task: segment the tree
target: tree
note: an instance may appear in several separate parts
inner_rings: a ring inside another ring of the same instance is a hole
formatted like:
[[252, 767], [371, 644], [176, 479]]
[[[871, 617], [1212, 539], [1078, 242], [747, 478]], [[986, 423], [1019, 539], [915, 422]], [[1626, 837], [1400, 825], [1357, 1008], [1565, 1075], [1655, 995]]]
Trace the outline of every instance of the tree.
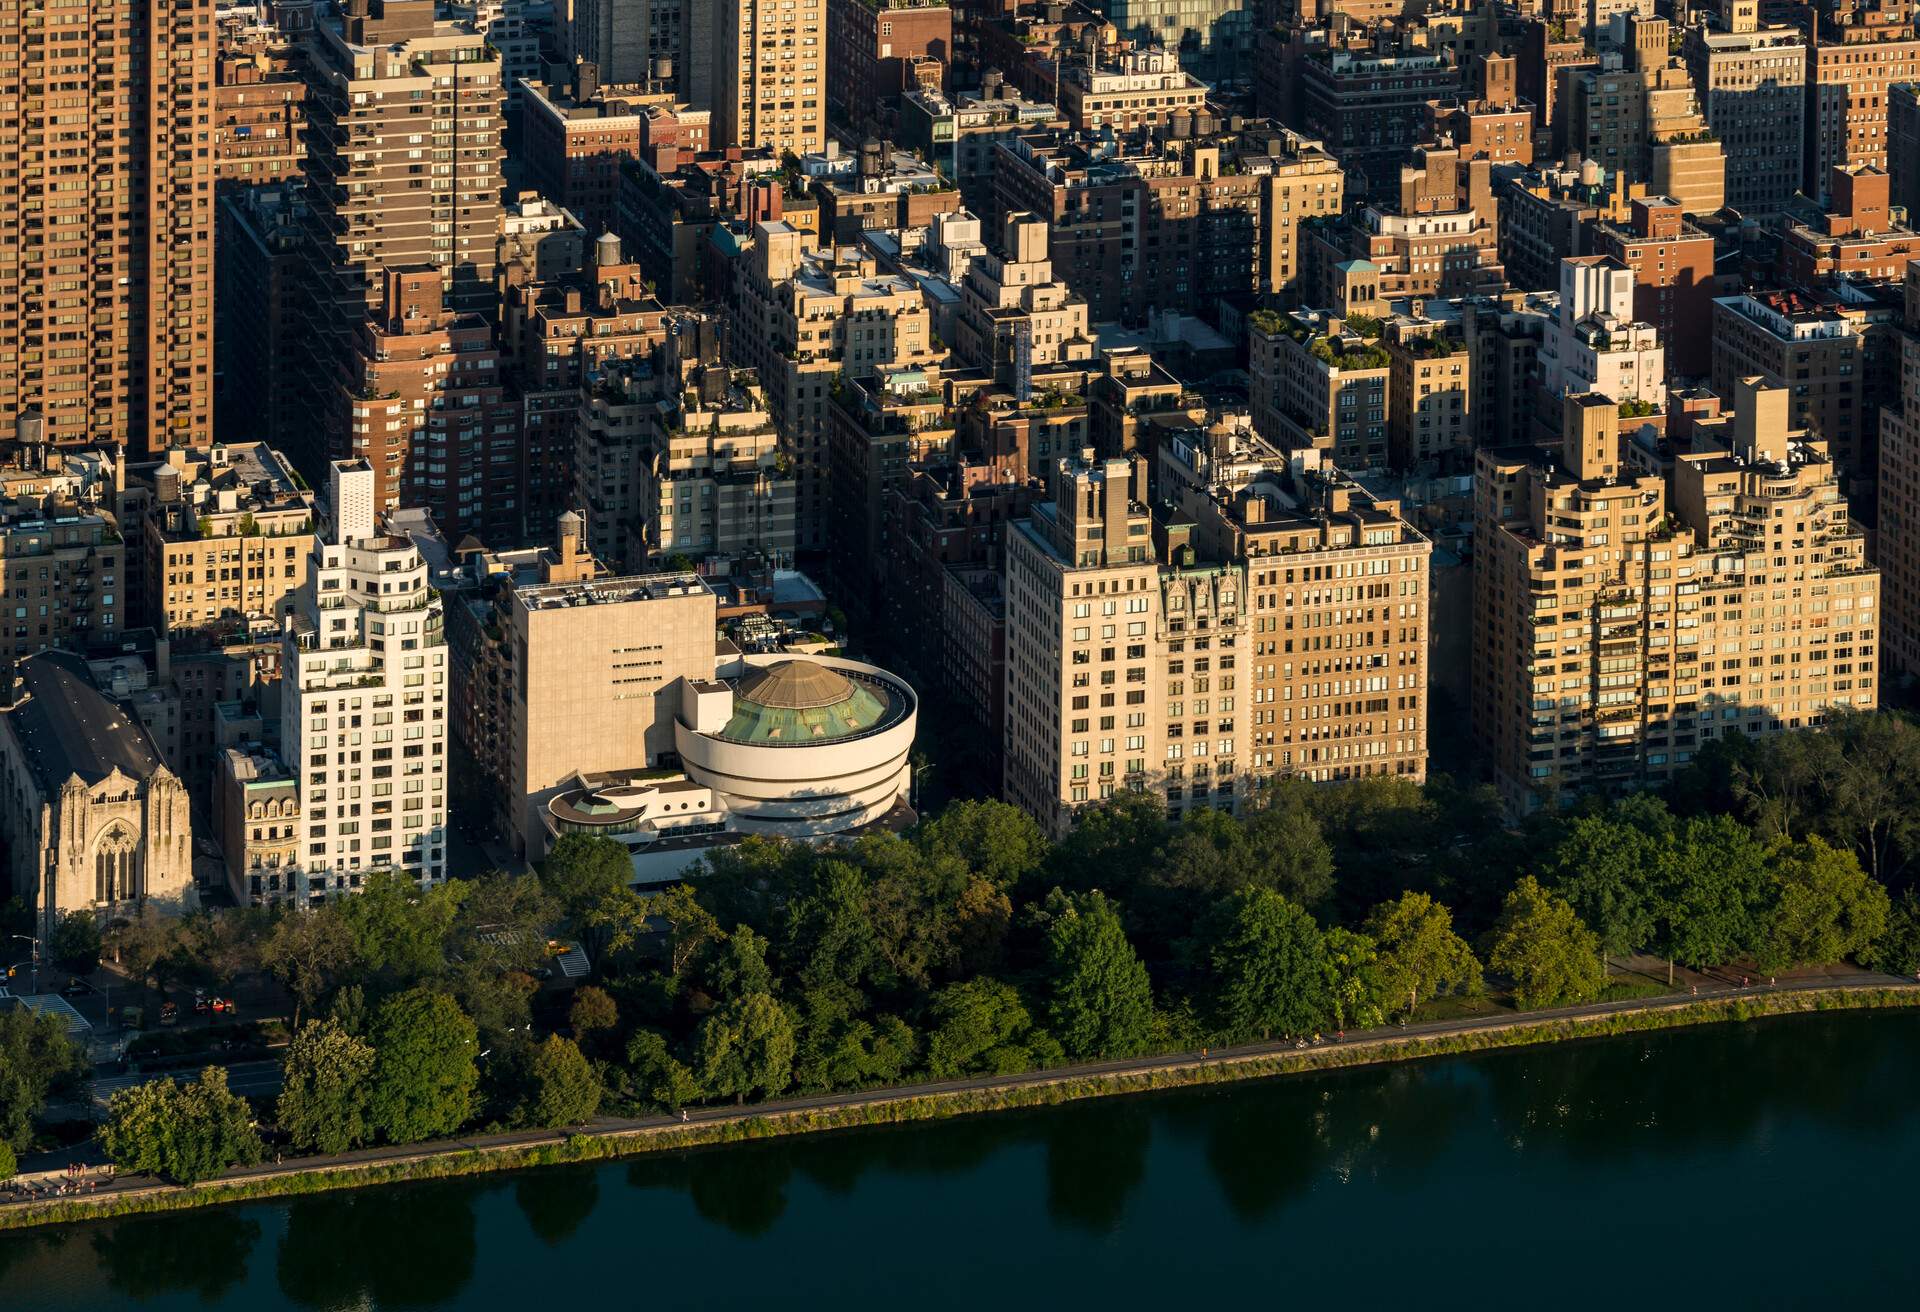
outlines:
[[1902, 871], [1920, 836], [1920, 727], [1906, 717], [1887, 713], [1850, 712], [1838, 715], [1826, 734], [1805, 737], [1832, 737], [1835, 769], [1823, 776], [1827, 783], [1825, 829], [1858, 851], [1868, 872], [1878, 879], [1888, 879]]
[[790, 1084], [796, 1045], [793, 1019], [777, 1000], [765, 993], [754, 993], [730, 1002], [710, 1014], [697, 1030], [695, 1067], [701, 1086], [712, 1096], [734, 1096], [738, 1101], [755, 1094], [772, 1097]]
[[422, 890], [414, 879], [398, 871], [380, 870], [369, 875], [358, 895], [331, 904], [351, 934], [354, 958], [361, 972], [378, 977], [391, 987], [408, 988], [445, 970], [450, 937], [466, 888], [466, 881], [453, 881]]
[[1570, 903], [1578, 916], [1595, 934], [1602, 953], [1626, 957], [1647, 947], [1655, 937], [1659, 893], [1655, 885], [1661, 839], [1672, 830], [1673, 820], [1660, 800], [1638, 795], [1617, 805], [1608, 815], [1584, 815], [1573, 819], [1545, 862], [1546, 883]]
[[1271, 888], [1244, 888], [1217, 909], [1203, 929], [1211, 1007], [1224, 1031], [1235, 1038], [1270, 1037], [1272, 1033], [1300, 1034], [1318, 1030], [1333, 1012], [1321, 932], [1309, 913]]
[[1767, 873], [1766, 852], [1753, 835], [1730, 816], [1692, 817], [1677, 827], [1662, 848], [1659, 879], [1664, 928], [1662, 939], [1668, 958], [1694, 968], [1725, 962], [1754, 950], [1760, 943], [1775, 889]]
[[936, 1079], [972, 1073], [1007, 1074], [1028, 1070], [1039, 1064], [1046, 1048], [1057, 1054], [1057, 1046], [1048, 1042], [1035, 1045], [1036, 1034], [1030, 1014], [1014, 987], [996, 979], [982, 978], [952, 985], [936, 993], [930, 1001], [927, 1041], [927, 1068]]
[[330, 991], [354, 957], [354, 936], [332, 904], [283, 915], [273, 926], [263, 949], [263, 960], [269, 972], [282, 982], [295, 999], [294, 1025]]
[[447, 951], [449, 957], [484, 971], [533, 973], [545, 963], [547, 930], [560, 914], [557, 902], [549, 896], [537, 878], [494, 871], [467, 881], [454, 918]]
[[790, 906], [783, 936], [781, 957], [806, 990], [834, 984], [857, 988], [883, 966], [879, 953], [876, 930], [867, 906], [867, 881], [864, 872], [847, 861], [836, 859], [821, 862], [815, 871], [814, 887]]
[[677, 1111], [681, 1106], [700, 1098], [700, 1084], [693, 1071], [675, 1057], [664, 1035], [655, 1030], [643, 1028], [635, 1031], [628, 1041], [626, 1056], [628, 1073], [634, 1085], [647, 1100], [669, 1111]]
[[1425, 893], [1408, 892], [1375, 908], [1365, 924], [1365, 933], [1375, 942], [1384, 997], [1396, 1003], [1405, 999], [1404, 1011], [1412, 1013], [1423, 996], [1430, 998], [1449, 993], [1475, 993], [1481, 986], [1480, 967], [1467, 944], [1452, 930], [1450, 913]]
[[175, 1184], [192, 1184], [210, 1178], [230, 1166], [255, 1164], [263, 1152], [246, 1100], [229, 1091], [225, 1069], [208, 1066], [195, 1083], [183, 1086], [166, 1077], [114, 1093], [98, 1138], [109, 1158], [123, 1170], [153, 1175]]
[[148, 904], [131, 920], [115, 922], [110, 937], [116, 960], [125, 967], [130, 978], [137, 984], [152, 983], [164, 993], [172, 981], [178, 977], [184, 965], [179, 954], [182, 926], [178, 917], [163, 914], [157, 906]]
[[773, 986], [772, 974], [766, 959], [768, 942], [745, 924], [741, 924], [724, 937], [709, 958], [705, 971], [705, 982], [712, 995], [723, 1002], [734, 1001], [755, 994], [771, 993]]
[[1156, 794], [1124, 789], [1112, 797], [1080, 813], [1072, 830], [1053, 848], [1045, 864], [1060, 886], [1071, 892], [1105, 887], [1123, 895], [1132, 882], [1151, 870], [1167, 834], [1164, 802]]
[[1365, 934], [1337, 926], [1324, 931], [1322, 938], [1327, 986], [1337, 1028], [1370, 1028], [1384, 1023], [1387, 1000], [1375, 942]]
[[569, 1013], [569, 1023], [578, 1040], [597, 1032], [613, 1029], [618, 1023], [618, 1011], [613, 998], [603, 989], [589, 985], [577, 989]]
[[1910, 887], [1890, 909], [1887, 929], [1874, 947], [1872, 965], [1891, 974], [1920, 978], [1920, 893]]
[[1815, 837], [1776, 848], [1769, 864], [1779, 887], [1778, 903], [1758, 957], [1763, 968], [1774, 970], [1802, 964], [1825, 964], [1849, 958], [1864, 958], [1888, 928], [1892, 902], [1884, 888], [1865, 873], [1854, 854]]
[[920, 828], [920, 846], [931, 854], [950, 854], [959, 858], [968, 869], [1002, 890], [1013, 887], [1038, 869], [1049, 848], [1041, 828], [1026, 811], [1006, 803], [992, 800], [964, 800], [954, 802]]
[[1270, 782], [1254, 794], [1244, 824], [1248, 850], [1254, 864], [1253, 882], [1276, 891], [1292, 901], [1308, 907], [1320, 906], [1333, 889], [1334, 868], [1333, 852], [1312, 809], [1310, 793], [1317, 785], [1290, 778]]
[[41, 1015], [21, 1006], [0, 1012], [0, 1143], [14, 1149], [24, 1149], [31, 1143], [34, 1121], [55, 1094], [70, 1095], [80, 1092], [92, 1068], [85, 1051], [67, 1036], [64, 1025], [55, 1017]]
[[376, 1058], [369, 1108], [373, 1125], [388, 1142], [409, 1143], [454, 1132], [472, 1116], [477, 1075], [477, 1034], [475, 1025], [449, 996], [420, 987], [389, 997], [375, 1012], [371, 1028]]
[[591, 907], [613, 892], [628, 889], [634, 877], [631, 858], [623, 844], [603, 836], [569, 832], [558, 839], [538, 868], [541, 883], [559, 903], [562, 911], [569, 919], [577, 920]]
[[683, 977], [697, 956], [721, 936], [719, 923], [699, 901], [691, 885], [679, 884], [643, 900], [645, 916], [665, 921], [667, 926], [668, 972], [677, 978]]
[[549, 1035], [532, 1053], [530, 1068], [531, 1083], [529, 1116], [532, 1124], [545, 1128], [581, 1125], [592, 1119], [599, 1107], [603, 1094], [601, 1082], [576, 1044], [560, 1035]]
[[18, 1166], [17, 1157], [13, 1146], [9, 1143], [0, 1140], [0, 1182], [11, 1180], [17, 1172]]
[[1550, 893], [1532, 876], [1524, 876], [1508, 896], [1492, 936], [1487, 965], [1513, 979], [1515, 1001], [1523, 1009], [1582, 1002], [1598, 995], [1607, 986], [1598, 937], [1583, 923], [1569, 902]]
[[371, 1142], [370, 1093], [377, 1058], [373, 1048], [331, 1020], [309, 1021], [291, 1041], [283, 1067], [283, 1087], [276, 1107], [278, 1126], [296, 1148], [331, 1154], [346, 1152]]
[[88, 975], [99, 967], [102, 944], [102, 938], [97, 919], [91, 911], [76, 910], [65, 914], [56, 924], [47, 944], [48, 957], [60, 968], [75, 975]]
[[1129, 1056], [1144, 1050], [1150, 1040], [1153, 1012], [1149, 976], [1127, 938], [1114, 906], [1098, 890], [1071, 897], [1055, 892], [1047, 928], [1047, 958], [1050, 987], [1050, 1012], [1055, 1032], [1067, 1054], [1079, 1059], [1095, 1056]]

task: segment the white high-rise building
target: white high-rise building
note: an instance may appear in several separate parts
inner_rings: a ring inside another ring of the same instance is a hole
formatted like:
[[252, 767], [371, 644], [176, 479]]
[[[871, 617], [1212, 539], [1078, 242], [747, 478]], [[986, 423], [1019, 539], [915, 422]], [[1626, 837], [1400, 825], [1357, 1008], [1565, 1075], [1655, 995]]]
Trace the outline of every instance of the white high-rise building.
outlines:
[[428, 584], [425, 562], [409, 539], [384, 533], [375, 523], [373, 470], [366, 460], [333, 461], [306, 583], [299, 594], [283, 645], [282, 750], [300, 785], [300, 862], [311, 897], [357, 891], [367, 873], [386, 868], [401, 870], [424, 884], [443, 879], [446, 865], [447, 657], [440, 600]]

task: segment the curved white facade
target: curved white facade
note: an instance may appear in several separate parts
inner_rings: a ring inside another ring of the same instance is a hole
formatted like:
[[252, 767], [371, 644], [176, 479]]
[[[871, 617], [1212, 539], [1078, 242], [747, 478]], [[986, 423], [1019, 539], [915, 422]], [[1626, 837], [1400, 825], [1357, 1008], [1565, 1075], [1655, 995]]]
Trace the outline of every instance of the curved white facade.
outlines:
[[838, 833], [876, 821], [909, 795], [911, 770], [909, 756], [917, 725], [917, 696], [905, 682], [873, 665], [839, 658], [781, 655], [744, 657], [736, 673], [797, 660], [824, 666], [885, 693], [889, 712], [871, 729], [819, 741], [749, 742], [694, 729], [684, 708], [674, 725], [675, 743], [688, 779], [711, 789], [726, 802], [731, 827], [739, 832], [805, 838]]

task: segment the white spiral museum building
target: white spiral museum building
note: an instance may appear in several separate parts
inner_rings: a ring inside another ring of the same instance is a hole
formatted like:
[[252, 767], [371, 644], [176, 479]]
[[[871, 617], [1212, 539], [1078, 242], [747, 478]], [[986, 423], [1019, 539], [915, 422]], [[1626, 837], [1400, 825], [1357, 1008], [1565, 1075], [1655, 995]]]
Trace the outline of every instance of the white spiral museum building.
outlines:
[[911, 771], [909, 754], [917, 723], [917, 696], [906, 683], [878, 667], [847, 659], [782, 655], [748, 656], [717, 680], [684, 682], [680, 713], [674, 726], [675, 742], [688, 781], [711, 789], [737, 832], [804, 838], [840, 833], [876, 821], [908, 798]]

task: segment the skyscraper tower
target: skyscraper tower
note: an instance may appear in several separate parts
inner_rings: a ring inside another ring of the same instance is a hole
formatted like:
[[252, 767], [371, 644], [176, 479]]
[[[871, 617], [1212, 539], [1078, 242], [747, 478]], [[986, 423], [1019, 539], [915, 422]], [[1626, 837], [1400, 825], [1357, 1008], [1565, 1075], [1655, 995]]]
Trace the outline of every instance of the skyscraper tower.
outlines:
[[8, 431], [19, 412], [38, 407], [54, 442], [117, 441], [142, 451], [210, 442], [213, 387], [213, 0], [42, 0], [0, 4], [0, 325], [0, 431]]

